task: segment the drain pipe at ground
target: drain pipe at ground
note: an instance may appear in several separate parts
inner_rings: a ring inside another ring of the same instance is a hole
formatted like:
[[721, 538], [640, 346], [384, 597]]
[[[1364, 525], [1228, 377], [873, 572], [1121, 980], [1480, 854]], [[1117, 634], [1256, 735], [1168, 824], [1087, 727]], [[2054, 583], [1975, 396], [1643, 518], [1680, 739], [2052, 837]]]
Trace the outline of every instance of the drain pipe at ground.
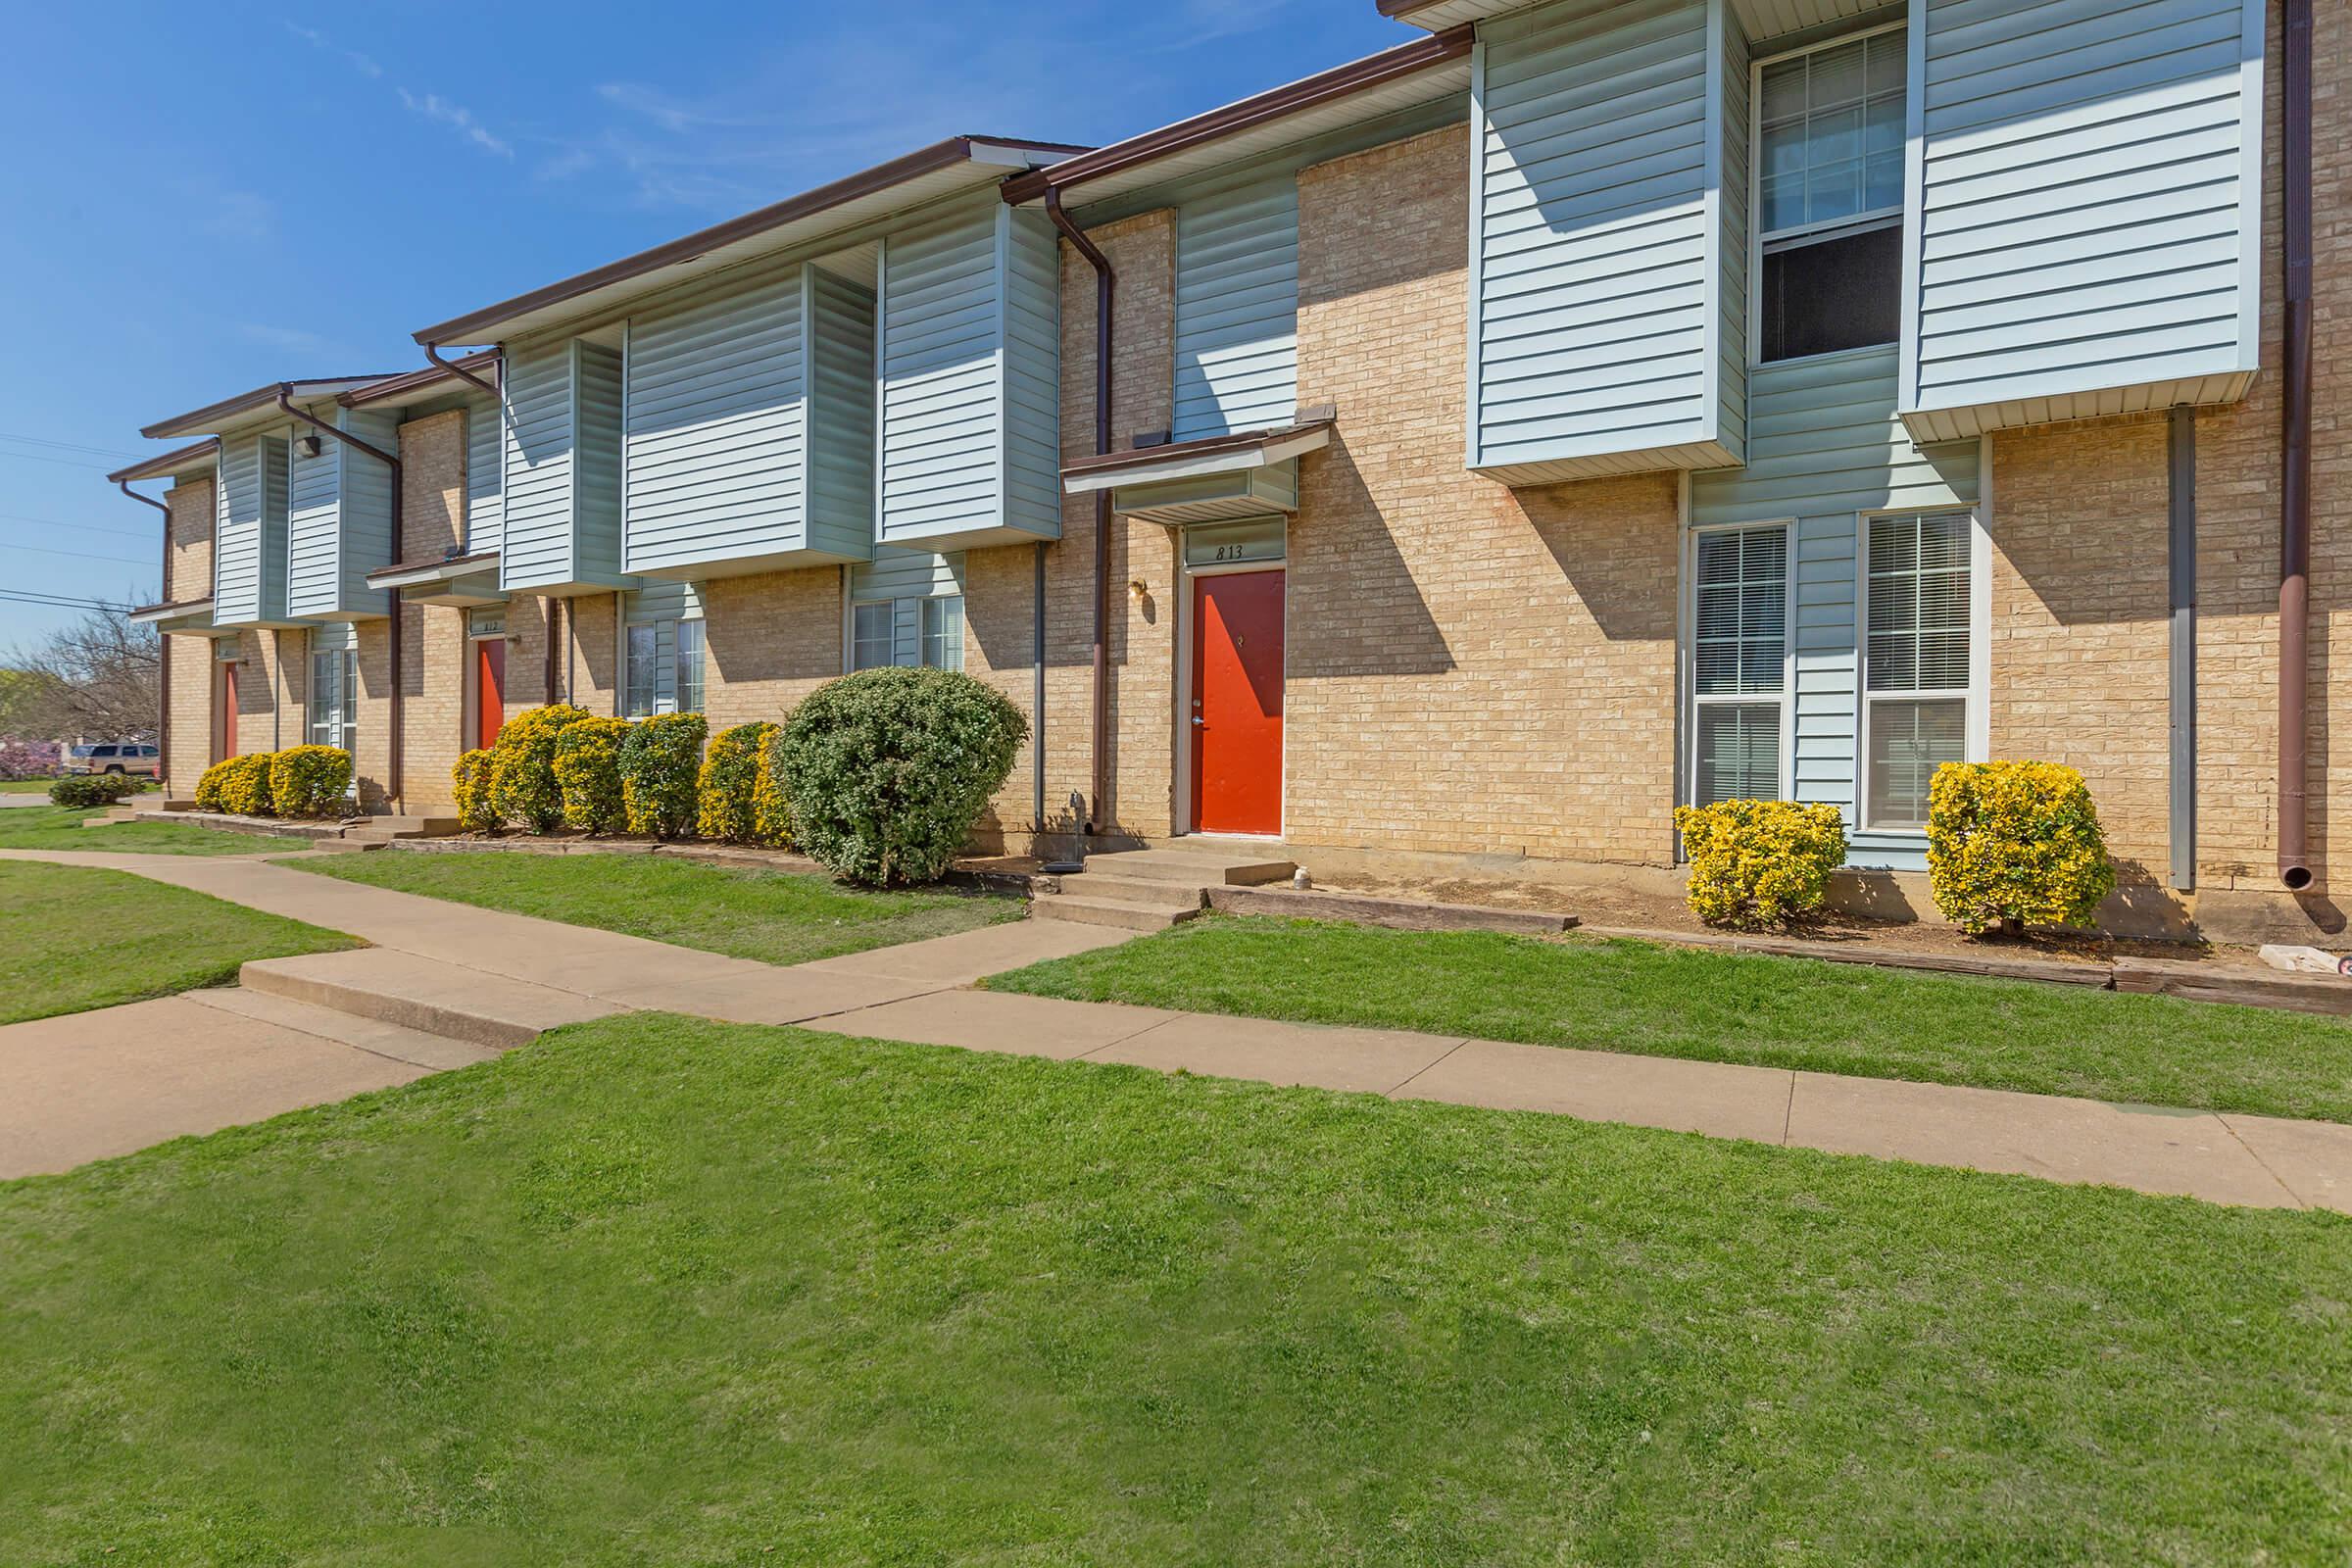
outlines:
[[[170, 778], [171, 681], [170, 661], [172, 638], [158, 634], [159, 689], [159, 715], [157, 772], [158, 784], [167, 785]], [[162, 575], [159, 581], [159, 603], [171, 600], [171, 513], [167, 503], [132, 490], [128, 480], [117, 480], [118, 487], [125, 496], [155, 508], [163, 514]]]
[[[1093, 686], [1091, 797], [1085, 834], [1090, 839], [1102, 828], [1106, 793], [1109, 694], [1107, 662], [1110, 491], [1096, 492], [1093, 578]], [[1112, 450], [1112, 380], [1115, 273], [1108, 259], [1065, 213], [1057, 189], [1049, 184], [1044, 195], [1044, 208], [1053, 222], [1097, 273], [1097, 307], [1095, 399], [1096, 453], [1104, 456]]]
[[[402, 604], [398, 588], [386, 590], [388, 622], [388, 715], [386, 806], [398, 809], [403, 804], [403, 710], [401, 681], [403, 647]], [[276, 402], [281, 411], [321, 433], [385, 464], [388, 468], [392, 524], [397, 540], [403, 521], [403, 472], [400, 459], [293, 406], [289, 385], [279, 385]]]
[[2315, 877], [2308, 859], [2308, 656], [2313, 314], [2313, 0], [2284, 0], [2282, 22], [2282, 265], [2284, 288], [2284, 328], [2280, 495], [2279, 663], [2278, 872], [2282, 885], [2292, 893], [2309, 889]]

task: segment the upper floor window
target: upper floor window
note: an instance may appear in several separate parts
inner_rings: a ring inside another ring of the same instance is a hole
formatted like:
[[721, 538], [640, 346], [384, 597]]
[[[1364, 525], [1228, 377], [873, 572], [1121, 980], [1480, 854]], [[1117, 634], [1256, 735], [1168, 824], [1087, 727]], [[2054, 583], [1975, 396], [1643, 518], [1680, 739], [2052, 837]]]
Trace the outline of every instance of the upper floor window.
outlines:
[[1757, 360], [1769, 362], [1894, 341], [1898, 334], [1907, 74], [1906, 32], [1899, 25], [1765, 62], [1757, 68], [1756, 223], [1759, 240]]

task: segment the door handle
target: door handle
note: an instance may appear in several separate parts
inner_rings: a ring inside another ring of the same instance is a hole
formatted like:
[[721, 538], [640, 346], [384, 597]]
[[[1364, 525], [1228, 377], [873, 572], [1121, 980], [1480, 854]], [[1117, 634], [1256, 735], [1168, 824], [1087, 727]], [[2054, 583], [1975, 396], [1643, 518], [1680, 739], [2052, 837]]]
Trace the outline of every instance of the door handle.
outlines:
[[1191, 715], [1190, 722], [1196, 726], [1205, 727], [1205, 719], [1199, 715]]

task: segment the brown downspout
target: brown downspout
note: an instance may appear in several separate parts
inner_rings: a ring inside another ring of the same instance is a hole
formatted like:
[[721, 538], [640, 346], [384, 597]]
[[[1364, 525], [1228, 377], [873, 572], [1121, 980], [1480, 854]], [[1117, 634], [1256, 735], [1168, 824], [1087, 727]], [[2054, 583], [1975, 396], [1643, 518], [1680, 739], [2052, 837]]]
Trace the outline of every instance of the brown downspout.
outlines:
[[2308, 659], [2313, 313], [2313, 0], [2282, 0], [2282, 265], [2284, 288], [2284, 332], [2281, 463], [2281, 548], [2279, 597], [2279, 707], [2278, 872], [2284, 888], [2299, 893], [2315, 880], [2308, 858]]
[[[389, 687], [387, 754], [387, 805], [398, 808], [403, 802], [403, 709], [401, 684], [403, 645], [402, 607], [399, 589], [387, 589]], [[403, 470], [400, 459], [293, 406], [289, 386], [280, 384], [276, 399], [279, 409], [300, 422], [384, 463], [389, 470], [391, 519], [396, 539], [403, 522]]]
[[[170, 775], [171, 677], [170, 666], [171, 637], [159, 633], [159, 716], [157, 773], [159, 785], [168, 786]], [[162, 571], [159, 586], [159, 602], [169, 603], [172, 599], [171, 568], [172, 544], [170, 508], [166, 502], [145, 496], [131, 489], [128, 480], [117, 480], [118, 487], [125, 496], [157, 509], [164, 514], [163, 543], [161, 556]]]
[[491, 383], [467, 370], [461, 366], [442, 357], [436, 344], [428, 343], [423, 345], [423, 353], [431, 364], [457, 376], [495, 398], [499, 396], [499, 389]]
[[[1107, 788], [1107, 742], [1109, 711], [1109, 688], [1107, 647], [1111, 492], [1096, 491], [1093, 594], [1093, 685], [1091, 800], [1085, 833], [1090, 837], [1101, 830]], [[1109, 260], [1065, 214], [1057, 187], [1048, 186], [1043, 197], [1046, 213], [1058, 230], [1066, 237], [1097, 273], [1097, 305], [1095, 416], [1097, 455], [1107, 455], [1112, 449], [1112, 376], [1115, 275]]]

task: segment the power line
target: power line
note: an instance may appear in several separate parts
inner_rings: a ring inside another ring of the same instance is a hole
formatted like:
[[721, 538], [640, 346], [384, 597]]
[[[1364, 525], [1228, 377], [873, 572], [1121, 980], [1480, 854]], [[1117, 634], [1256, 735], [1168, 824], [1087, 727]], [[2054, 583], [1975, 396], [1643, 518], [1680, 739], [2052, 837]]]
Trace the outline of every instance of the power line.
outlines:
[[108, 534], [143, 539], [152, 538], [142, 529], [111, 528], [96, 524], [14, 514], [0, 513], [0, 520]]
[[10, 459], [40, 462], [82, 468], [102, 472], [108, 471], [117, 465], [106, 463], [93, 463], [60, 457], [53, 457], [40, 454], [0, 450], [0, 459]]
[[126, 558], [81, 552], [66, 551], [40, 547], [0, 543], [0, 550], [7, 550], [144, 566], [155, 564], [152, 561], [145, 561], [135, 558]]
[[48, 608], [80, 609], [126, 614], [132, 607], [118, 605], [103, 601], [16, 590], [0, 589], [0, 602], [21, 603]]
[[103, 448], [18, 433], [0, 431], [0, 440], [8, 441], [128, 461], [135, 461], [138, 455]]

